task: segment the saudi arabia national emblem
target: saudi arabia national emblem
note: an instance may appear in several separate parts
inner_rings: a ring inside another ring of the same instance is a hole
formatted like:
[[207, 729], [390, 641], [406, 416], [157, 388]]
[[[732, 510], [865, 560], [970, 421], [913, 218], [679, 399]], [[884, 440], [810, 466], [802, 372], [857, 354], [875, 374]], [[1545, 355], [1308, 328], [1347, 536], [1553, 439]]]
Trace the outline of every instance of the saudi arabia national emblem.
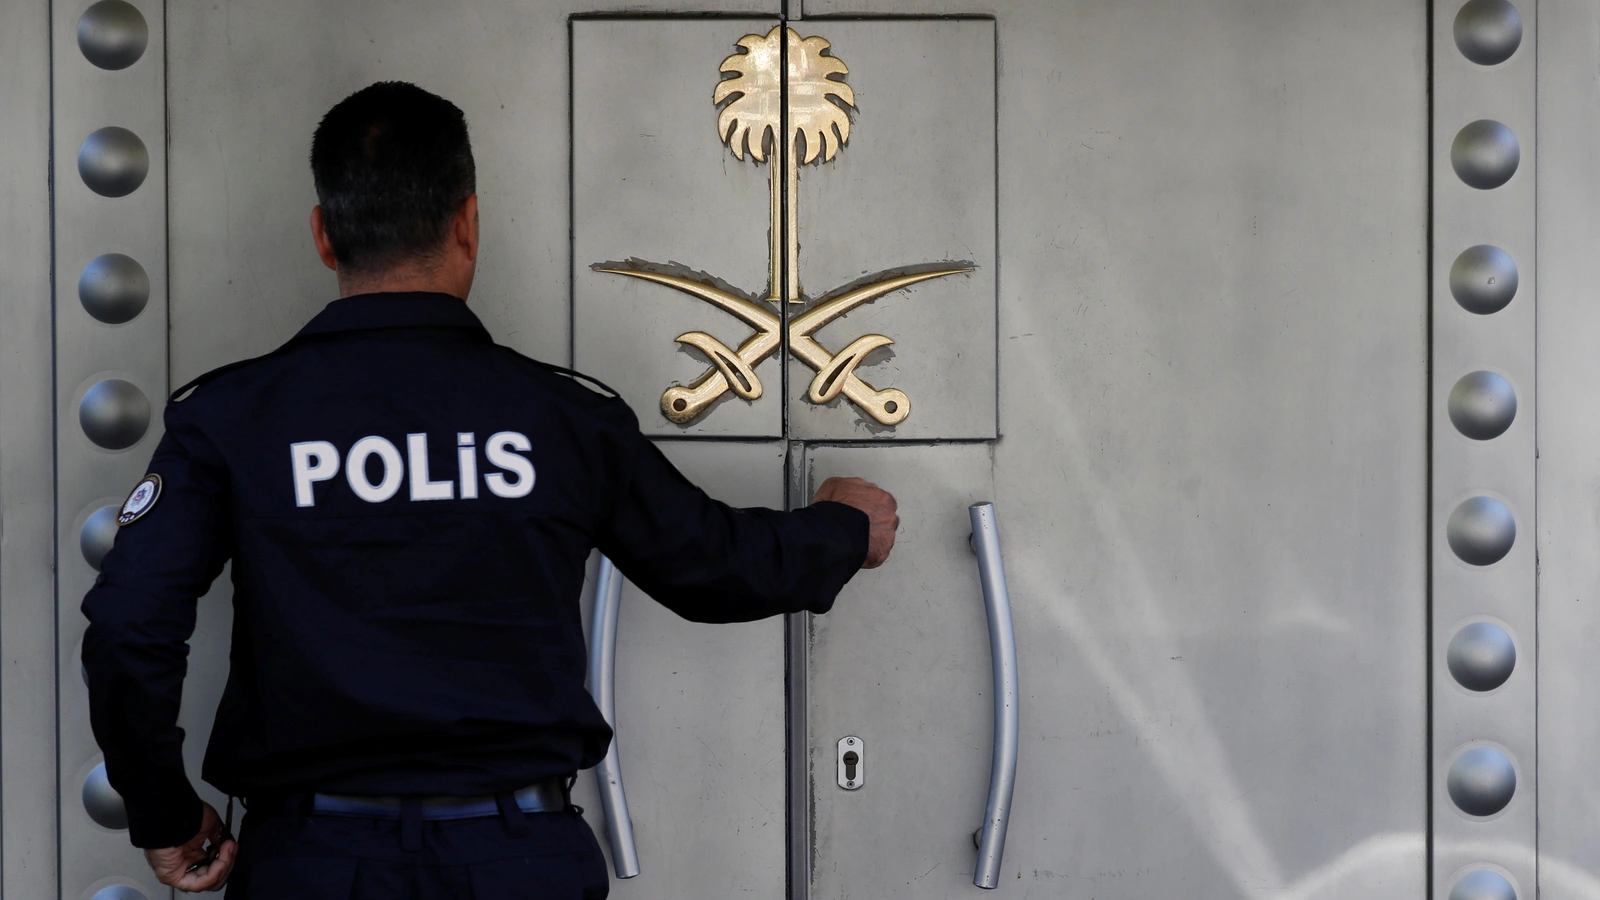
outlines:
[[[811, 403], [825, 404], [842, 395], [883, 426], [902, 423], [912, 410], [909, 396], [894, 388], [878, 390], [854, 372], [868, 354], [894, 342], [882, 334], [864, 334], [834, 354], [811, 337], [819, 329], [858, 306], [922, 281], [973, 271], [972, 265], [920, 267], [924, 271], [899, 270], [811, 301], [801, 295], [796, 276], [783, 286], [785, 260], [790, 273], [798, 273], [799, 248], [797, 198], [800, 166], [832, 161], [849, 140], [854, 91], [842, 78], [849, 72], [843, 61], [827, 53], [830, 43], [819, 36], [804, 37], [780, 24], [764, 36], [748, 34], [736, 43], [742, 50], [724, 59], [719, 70], [726, 76], [713, 90], [719, 137], [736, 159], [770, 165], [770, 283], [766, 298], [758, 302], [704, 280], [658, 271], [651, 265], [595, 264], [594, 270], [651, 281], [704, 300], [740, 319], [755, 330], [734, 349], [701, 330], [684, 333], [675, 340], [705, 354], [713, 367], [690, 385], [669, 387], [661, 397], [661, 412], [673, 423], [688, 424], [728, 391], [748, 401], [761, 397], [764, 389], [753, 368], [779, 350], [786, 330], [789, 352], [817, 372], [805, 394]], [[808, 306], [785, 323], [781, 305], [785, 302]], [[787, 61], [787, 129], [783, 106], [785, 57]]]

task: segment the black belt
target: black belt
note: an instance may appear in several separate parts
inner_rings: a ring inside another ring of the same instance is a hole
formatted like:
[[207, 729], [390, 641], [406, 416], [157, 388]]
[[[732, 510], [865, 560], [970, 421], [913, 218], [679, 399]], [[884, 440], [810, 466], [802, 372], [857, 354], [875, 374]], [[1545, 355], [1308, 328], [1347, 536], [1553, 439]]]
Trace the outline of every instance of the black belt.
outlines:
[[404, 807], [419, 808], [421, 820], [451, 820], [494, 816], [503, 813], [502, 800], [526, 813], [560, 812], [569, 806], [568, 779], [559, 777], [537, 783], [503, 795], [406, 797], [394, 796], [364, 796], [324, 793], [298, 794], [275, 797], [250, 797], [246, 806], [253, 811], [296, 811], [318, 815], [371, 818], [402, 819]]

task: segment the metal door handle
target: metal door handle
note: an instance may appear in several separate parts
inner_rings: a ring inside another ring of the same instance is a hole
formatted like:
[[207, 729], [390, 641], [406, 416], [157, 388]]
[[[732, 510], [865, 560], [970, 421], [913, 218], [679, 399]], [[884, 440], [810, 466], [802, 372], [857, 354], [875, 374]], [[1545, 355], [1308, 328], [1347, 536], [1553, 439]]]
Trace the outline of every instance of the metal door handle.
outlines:
[[[606, 722], [616, 730], [615, 691], [616, 632], [624, 578], [610, 559], [602, 554], [596, 576], [589, 658], [589, 688]], [[614, 735], [606, 755], [595, 770], [616, 876], [620, 879], [633, 878], [641, 872], [620, 769], [617, 739]]]
[[990, 784], [986, 807], [986, 817], [978, 836], [978, 857], [973, 884], [982, 889], [996, 889], [998, 884], [1016, 777], [1019, 739], [1018, 677], [1017, 647], [993, 503], [981, 502], [969, 508], [974, 550], [977, 556], [990, 638], [994, 688], [993, 745]]

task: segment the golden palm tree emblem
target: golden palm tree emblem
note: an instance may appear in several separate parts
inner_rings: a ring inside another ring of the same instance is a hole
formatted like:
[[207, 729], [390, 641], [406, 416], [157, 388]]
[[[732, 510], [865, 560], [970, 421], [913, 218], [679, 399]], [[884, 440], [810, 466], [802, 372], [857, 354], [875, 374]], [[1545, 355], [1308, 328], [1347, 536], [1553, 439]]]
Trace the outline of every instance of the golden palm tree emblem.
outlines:
[[[922, 281], [974, 270], [968, 263], [911, 272], [889, 270], [863, 284], [822, 295], [784, 326], [783, 303], [807, 303], [799, 283], [798, 186], [800, 166], [832, 161], [849, 140], [855, 92], [843, 79], [849, 72], [843, 61], [829, 54], [830, 42], [818, 36], [805, 37], [781, 24], [765, 35], [745, 35], [736, 44], [742, 49], [726, 58], [719, 69], [725, 76], [713, 90], [713, 104], [718, 107], [717, 134], [736, 159], [769, 165], [771, 226], [769, 260], [770, 284], [764, 301], [741, 296], [704, 279], [617, 264], [596, 264], [594, 269], [662, 284], [706, 301], [739, 318], [755, 330], [735, 350], [706, 332], [689, 331], [675, 340], [703, 352], [713, 367], [691, 384], [670, 386], [661, 397], [661, 411], [671, 422], [688, 424], [728, 391], [747, 400], [757, 400], [764, 391], [754, 368], [779, 349], [786, 334], [790, 353], [817, 372], [806, 392], [809, 401], [822, 405], [842, 395], [882, 425], [896, 426], [910, 414], [910, 398], [898, 389], [877, 390], [854, 372], [869, 353], [894, 342], [884, 334], [864, 334], [837, 353], [828, 352], [811, 334], [859, 305]], [[791, 275], [785, 287], [785, 265]]]

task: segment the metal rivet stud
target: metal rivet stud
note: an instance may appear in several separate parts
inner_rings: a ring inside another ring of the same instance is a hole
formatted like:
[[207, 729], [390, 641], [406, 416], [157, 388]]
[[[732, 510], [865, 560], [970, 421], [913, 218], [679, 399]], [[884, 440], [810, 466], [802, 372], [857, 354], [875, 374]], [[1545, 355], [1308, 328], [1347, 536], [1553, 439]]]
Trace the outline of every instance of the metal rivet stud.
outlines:
[[1462, 252], [1452, 264], [1449, 275], [1449, 284], [1452, 295], [1463, 309], [1476, 314], [1485, 315], [1495, 313], [1506, 307], [1515, 296], [1518, 286], [1518, 271], [1514, 261], [1506, 251], [1490, 245], [1476, 245]]
[[1515, 540], [1516, 528], [1514, 516], [1502, 502], [1492, 497], [1478, 496], [1464, 501], [1451, 512], [1446, 525], [1447, 542], [1454, 553], [1463, 561], [1476, 566], [1487, 566], [1500, 560], [1509, 552]]
[[1515, 667], [1516, 659], [1515, 645], [1508, 633], [1498, 625], [1488, 622], [1475, 622], [1462, 627], [1452, 638], [1447, 648], [1447, 666], [1452, 676], [1465, 688], [1475, 691], [1488, 691], [1497, 688], [1507, 680]]
[[94, 894], [91, 900], [147, 900], [144, 894], [129, 885], [110, 885]]
[[119, 830], [128, 828], [128, 821], [123, 797], [110, 785], [103, 762], [92, 770], [85, 780], [82, 790], [82, 801], [89, 816], [96, 824], [108, 829]]
[[130, 130], [116, 126], [109, 126], [95, 131], [82, 142], [77, 159], [78, 169], [83, 182], [97, 194], [110, 198], [122, 197], [132, 193], [142, 184], [149, 172], [150, 161], [148, 152], [142, 140]]
[[106, 449], [119, 450], [133, 446], [143, 437], [149, 426], [151, 408], [148, 399], [135, 385], [120, 379], [107, 379], [94, 384], [84, 396], [79, 408], [79, 420], [84, 433], [96, 444]]
[[88, 8], [80, 18], [77, 29], [77, 38], [80, 49], [87, 60], [99, 68], [110, 70], [125, 69], [140, 59], [148, 45], [149, 33], [147, 22], [138, 9], [123, 0], [101, 0]]
[[103, 560], [114, 544], [118, 529], [117, 516], [120, 508], [113, 506], [106, 506], [97, 510], [88, 517], [80, 532], [80, 549], [85, 559], [91, 567], [99, 572]]
[[1520, 162], [1520, 148], [1517, 138], [1510, 128], [1494, 120], [1483, 119], [1469, 123], [1458, 132], [1451, 145], [1451, 164], [1458, 177], [1469, 186], [1484, 190], [1496, 188], [1506, 183], [1515, 173]]
[[1474, 816], [1490, 816], [1504, 809], [1513, 797], [1516, 786], [1515, 768], [1509, 758], [1500, 750], [1490, 746], [1475, 746], [1460, 754], [1450, 766], [1446, 783], [1448, 793], [1453, 803], [1464, 813]]
[[1503, 434], [1510, 426], [1515, 418], [1517, 407], [1516, 394], [1510, 383], [1503, 376], [1487, 371], [1474, 371], [1460, 378], [1451, 389], [1447, 404], [1448, 414], [1452, 423], [1462, 435], [1475, 440], [1488, 440]]
[[150, 296], [150, 283], [146, 271], [135, 259], [119, 253], [108, 253], [95, 258], [85, 267], [78, 280], [78, 295], [84, 308], [94, 319], [107, 324], [122, 324], [132, 320], [145, 308]]
[[1461, 7], [1454, 20], [1453, 33], [1456, 46], [1468, 60], [1483, 66], [1496, 65], [1510, 58], [1517, 50], [1523, 35], [1522, 21], [1516, 7], [1507, 0], [1471, 0]]
[[1517, 900], [1517, 893], [1508, 880], [1500, 873], [1487, 869], [1478, 869], [1462, 876], [1451, 889], [1448, 900]]

